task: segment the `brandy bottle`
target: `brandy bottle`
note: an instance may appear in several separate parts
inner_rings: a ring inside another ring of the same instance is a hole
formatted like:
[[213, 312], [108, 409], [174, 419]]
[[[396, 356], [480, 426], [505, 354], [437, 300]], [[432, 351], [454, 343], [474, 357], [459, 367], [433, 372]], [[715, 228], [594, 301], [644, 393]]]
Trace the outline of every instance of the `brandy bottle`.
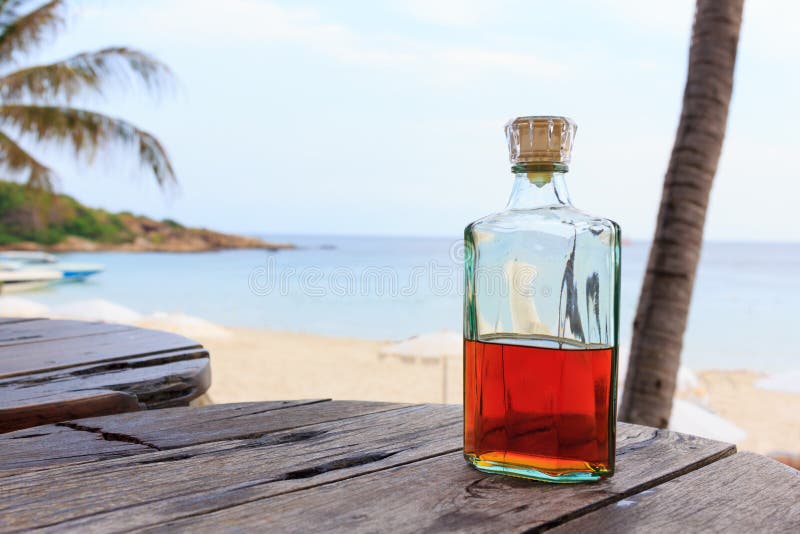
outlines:
[[575, 482], [596, 480], [614, 473], [620, 261], [620, 229], [615, 222], [580, 211], [571, 204], [565, 184], [576, 130], [576, 123], [565, 117], [536, 116], [515, 118], [506, 127], [514, 185], [506, 208], [469, 224], [465, 230], [464, 374], [464, 452], [466, 460], [482, 471], [553, 482]]

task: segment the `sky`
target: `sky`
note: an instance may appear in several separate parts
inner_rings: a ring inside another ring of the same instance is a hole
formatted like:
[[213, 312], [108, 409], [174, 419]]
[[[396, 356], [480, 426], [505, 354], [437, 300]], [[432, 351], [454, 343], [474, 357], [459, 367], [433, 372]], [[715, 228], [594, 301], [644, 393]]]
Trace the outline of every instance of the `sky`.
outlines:
[[[66, 152], [53, 149], [35, 152], [59, 171], [59, 189], [92, 206], [129, 211], [225, 231], [264, 234], [344, 234], [457, 236], [468, 222], [504, 207], [512, 184], [502, 124], [516, 115], [569, 115], [579, 124], [568, 186], [576, 207], [618, 221], [628, 239], [647, 239], [652, 236], [665, 171], [679, 117], [694, 5], [691, 0], [652, 2], [613, 0], [487, 0], [279, 1], [257, 0], [99, 0], [82, 2], [71, 9], [66, 31], [29, 59], [46, 61], [115, 44], [143, 49], [167, 63], [177, 76], [174, 86], [155, 99], [136, 86], [77, 103], [131, 121], [162, 138], [173, 160], [181, 187], [165, 194], [121, 149], [90, 164], [73, 164]], [[705, 238], [730, 241], [800, 241], [795, 215], [800, 195], [800, 173], [795, 159], [800, 129], [800, 41], [795, 37], [800, 1], [750, 0], [746, 4], [728, 130], [709, 209]]]

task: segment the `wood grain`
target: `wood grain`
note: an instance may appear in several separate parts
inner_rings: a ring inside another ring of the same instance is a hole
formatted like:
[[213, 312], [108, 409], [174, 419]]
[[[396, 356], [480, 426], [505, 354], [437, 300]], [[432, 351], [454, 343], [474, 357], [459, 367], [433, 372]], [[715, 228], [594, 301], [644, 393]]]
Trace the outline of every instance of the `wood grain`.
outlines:
[[[123, 361], [80, 366], [50, 372], [0, 379], [0, 408], [55, 393], [74, 390], [97, 389], [117, 389], [141, 394], [141, 402], [149, 405], [159, 403], [159, 398], [146, 399], [150, 390], [159, 386], [156, 382], [159, 377], [166, 383], [170, 376], [191, 378], [203, 372], [208, 366], [208, 353], [202, 349], [189, 349], [189, 350], [142, 357], [131, 356]], [[157, 391], [153, 390], [150, 397], [157, 397]], [[166, 384], [160, 384], [163, 389]]]
[[800, 472], [763, 456], [746, 452], [742, 452], [676, 479], [586, 515], [557, 528], [555, 532], [566, 533], [587, 531], [649, 533], [736, 532], [800, 532]]
[[79, 432], [67, 427], [48, 425], [43, 427], [36, 427], [0, 435], [0, 478], [24, 472], [28, 473], [58, 465], [74, 464], [151, 452], [154, 450], [142, 444], [105, 439], [99, 433]]
[[33, 344], [12, 345], [0, 348], [0, 378], [44, 372], [92, 363], [107, 362], [138, 356], [162, 353], [183, 349], [202, 348], [198, 343], [179, 335], [148, 329], [134, 329], [56, 340], [43, 341]]
[[163, 411], [150, 414], [145, 423], [137, 422], [134, 427], [131, 422], [144, 420], [141, 416], [122, 419], [114, 417], [106, 417], [90, 421], [91, 426], [99, 426], [105, 432], [135, 435], [138, 439], [151, 443], [161, 449], [170, 449], [210, 442], [235, 439], [256, 438], [274, 432], [330, 421], [338, 421], [366, 414], [395, 409], [406, 405], [381, 402], [353, 401], [335, 401], [331, 402], [295, 405], [288, 409], [274, 410], [271, 405], [261, 408], [261, 403], [253, 403], [257, 408], [250, 413], [240, 413], [231, 417], [218, 417], [209, 421], [204, 415], [199, 417], [194, 413], [198, 409], [188, 408], [179, 411], [175, 414], [183, 419], [176, 424], [165, 424], [161, 419]]
[[4, 325], [8, 324], [19, 323], [30, 321], [38, 320], [38, 318], [26, 318], [4, 317], [0, 317], [0, 325]]
[[618, 472], [610, 479], [593, 484], [573, 485], [555, 485], [481, 474], [468, 466], [459, 452], [439, 456], [393, 469], [389, 469], [271, 498], [167, 523], [158, 528], [203, 531], [270, 528], [281, 531], [325, 530], [347, 532], [391, 531], [395, 532], [446, 531], [494, 532], [507, 530], [544, 529], [620, 500], [732, 453], [735, 449], [729, 445], [661, 430], [622, 425], [619, 429]]
[[319, 402], [279, 407], [273, 403], [144, 412], [60, 424], [72, 431], [130, 442], [149, 448], [150, 452], [133, 451], [129, 457], [58, 466], [0, 478], [4, 498], [0, 503], [0, 530], [44, 527], [51, 530], [108, 531], [144, 528], [198, 530], [379, 530], [493, 530], [549, 527], [620, 500], [733, 453], [733, 446], [680, 434], [622, 424], [618, 432], [618, 473], [612, 479], [594, 484], [558, 486], [482, 474], [469, 467], [461, 457], [462, 419], [460, 406], [405, 406], [371, 403]]
[[6, 432], [74, 418], [90, 417], [99, 414], [114, 414], [142, 410], [141, 406], [134, 395], [118, 391], [89, 389], [80, 391], [70, 391], [54, 393], [0, 408], [0, 432]]
[[[0, 347], [14, 345], [19, 345], [86, 336], [130, 330], [136, 330], [130, 326], [111, 323], [68, 320], [35, 319], [21, 322], [0, 323]], [[0, 360], [0, 374], [3, 370], [3, 360]]]
[[[319, 400], [306, 400], [214, 405], [196, 409], [185, 408], [160, 410], [156, 413], [132, 413], [80, 421], [67, 422], [57, 425], [48, 425], [0, 434], [0, 477], [16, 473], [26, 467], [37, 468], [59, 466], [157, 450], [151, 445], [144, 445], [142, 440], [135, 435], [141, 430], [143, 435], [185, 425], [197, 425], [230, 419], [237, 419], [243, 416], [323, 401]], [[102, 430], [105, 421], [113, 421], [125, 424], [124, 428], [119, 425]], [[80, 431], [81, 426], [88, 430]], [[118, 433], [111, 432], [113, 427]]]
[[[0, 530], [49, 526], [55, 529], [94, 529], [102, 531], [142, 527], [238, 504], [415, 461], [460, 448], [460, 413], [423, 406], [410, 406], [273, 433], [243, 440], [226, 440], [113, 460], [61, 467], [0, 479], [4, 498], [0, 503]], [[288, 408], [279, 412], [289, 412], [298, 408]]]

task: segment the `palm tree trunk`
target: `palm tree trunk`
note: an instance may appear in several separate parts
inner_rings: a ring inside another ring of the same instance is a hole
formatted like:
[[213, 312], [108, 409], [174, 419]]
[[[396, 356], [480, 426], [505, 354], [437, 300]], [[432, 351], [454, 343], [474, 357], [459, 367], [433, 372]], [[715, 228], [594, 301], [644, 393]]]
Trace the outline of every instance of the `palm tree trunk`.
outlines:
[[636, 315], [625, 388], [619, 414], [620, 420], [664, 428], [668, 424], [695, 275], [701, 249], [705, 217], [711, 188], [722, 147], [733, 84], [733, 76], [744, 0], [697, 0], [682, 111], [664, 184], [655, 234]]

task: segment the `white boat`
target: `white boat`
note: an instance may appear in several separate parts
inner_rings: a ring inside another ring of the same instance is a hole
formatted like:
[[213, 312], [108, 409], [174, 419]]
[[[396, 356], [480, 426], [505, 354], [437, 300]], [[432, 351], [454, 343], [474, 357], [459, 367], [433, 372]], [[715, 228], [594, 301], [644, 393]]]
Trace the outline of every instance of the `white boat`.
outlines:
[[47, 266], [48, 269], [53, 269], [59, 271], [62, 275], [64, 281], [80, 281], [85, 279], [90, 276], [97, 274], [105, 270], [104, 266], [99, 264], [67, 263], [58, 262]]
[[62, 273], [56, 270], [42, 269], [24, 268], [15, 270], [4, 270], [0, 269], [0, 293], [4, 294], [35, 289], [38, 289], [54, 282], [61, 280], [63, 277]]
[[40, 251], [4, 251], [0, 252], [0, 261], [10, 261], [30, 264], [53, 263], [57, 263], [58, 259], [55, 255]]
[[63, 281], [78, 281], [83, 280], [90, 276], [103, 271], [105, 267], [99, 264], [69, 263], [60, 262], [57, 256], [41, 251], [4, 251], [0, 253], [0, 269], [2, 269], [2, 265], [18, 265], [20, 269], [26, 270], [32, 268], [39, 270], [53, 270], [59, 272]]

